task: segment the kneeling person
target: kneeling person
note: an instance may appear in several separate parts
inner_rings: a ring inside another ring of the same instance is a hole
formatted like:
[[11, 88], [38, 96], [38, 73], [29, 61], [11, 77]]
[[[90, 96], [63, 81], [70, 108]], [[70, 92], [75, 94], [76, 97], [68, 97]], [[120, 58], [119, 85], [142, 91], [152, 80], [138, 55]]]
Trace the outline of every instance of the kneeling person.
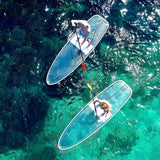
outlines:
[[97, 100], [94, 102], [95, 109], [96, 111], [96, 113], [98, 117], [97, 121], [98, 123], [106, 120], [108, 114], [111, 110], [111, 104], [106, 100], [101, 100], [103, 101]]
[[76, 26], [76, 24], [79, 24], [81, 29], [80, 31], [80, 35], [85, 38], [84, 39], [84, 40], [81, 45], [84, 45], [82, 44], [86, 41], [88, 41], [90, 45], [90, 40], [88, 38], [91, 31], [91, 27], [87, 21], [85, 20], [71, 20], [72, 26]]

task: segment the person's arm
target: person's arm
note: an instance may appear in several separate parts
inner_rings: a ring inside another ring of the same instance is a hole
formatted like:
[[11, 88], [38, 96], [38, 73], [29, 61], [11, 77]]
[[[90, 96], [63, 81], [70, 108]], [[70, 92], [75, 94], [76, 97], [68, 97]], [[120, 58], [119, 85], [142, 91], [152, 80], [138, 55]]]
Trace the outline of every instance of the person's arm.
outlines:
[[71, 20], [72, 26], [76, 27], [74, 26], [77, 26], [74, 24], [83, 24], [83, 20]]

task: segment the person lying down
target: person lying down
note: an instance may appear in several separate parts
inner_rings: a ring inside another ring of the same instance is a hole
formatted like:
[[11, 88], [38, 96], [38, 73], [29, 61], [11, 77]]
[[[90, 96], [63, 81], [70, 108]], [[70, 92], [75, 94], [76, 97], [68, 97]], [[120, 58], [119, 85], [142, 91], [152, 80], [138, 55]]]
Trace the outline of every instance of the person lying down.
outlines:
[[109, 114], [111, 110], [111, 104], [106, 100], [98, 100], [98, 99], [94, 101], [94, 104], [97, 116], [96, 114], [97, 118], [98, 116], [97, 123], [102, 122], [104, 122]]

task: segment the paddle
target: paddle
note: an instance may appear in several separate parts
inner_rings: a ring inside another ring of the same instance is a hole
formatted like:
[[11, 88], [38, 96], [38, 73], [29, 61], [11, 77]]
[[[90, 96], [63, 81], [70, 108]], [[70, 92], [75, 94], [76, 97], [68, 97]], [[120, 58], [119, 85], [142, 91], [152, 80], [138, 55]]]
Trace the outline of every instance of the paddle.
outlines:
[[80, 50], [80, 54], [82, 59], [82, 67], [85, 72], [86, 69], [83, 56], [82, 53], [81, 47], [78, 35], [77, 30], [77, 23], [76, 25], [76, 34], [79, 46]]
[[93, 91], [92, 87], [88, 82], [87, 85], [91, 92], [91, 94], [93, 101], [95, 112], [97, 119], [98, 117], [96, 107], [94, 102]]

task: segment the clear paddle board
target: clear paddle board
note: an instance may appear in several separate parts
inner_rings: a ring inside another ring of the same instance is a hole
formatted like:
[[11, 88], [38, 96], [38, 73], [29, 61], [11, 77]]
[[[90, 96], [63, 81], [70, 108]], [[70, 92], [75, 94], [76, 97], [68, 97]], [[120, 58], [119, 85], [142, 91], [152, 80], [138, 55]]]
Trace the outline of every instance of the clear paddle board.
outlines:
[[132, 91], [130, 87], [123, 81], [122, 80], [118, 80], [105, 89], [93, 99], [106, 100], [111, 104], [111, 110], [107, 116], [105, 120], [104, 120], [99, 123], [97, 123], [97, 119], [95, 115], [94, 110], [93, 100], [92, 100], [76, 115], [63, 132], [59, 140], [58, 144], [58, 148], [62, 150], [66, 150], [75, 146], [79, 144], [88, 138], [96, 132], [108, 122], [124, 105], [129, 99], [132, 95]]
[[[76, 34], [74, 34], [71, 38], [65, 45], [61, 50], [53, 62], [47, 74], [46, 81], [47, 84], [50, 85], [56, 84], [65, 78], [73, 72], [82, 62], [82, 58], [80, 52], [79, 54], [79, 49], [78, 42], [76, 38]], [[91, 44], [89, 45], [88, 46], [87, 42], [83, 44], [82, 49], [82, 53], [84, 60], [88, 57], [88, 56], [94, 49], [102, 38], [106, 32], [109, 26], [108, 22], [105, 19], [98, 15], [95, 15], [89, 19], [88, 22], [91, 26], [91, 31], [89, 35], [89, 39], [91, 40]], [[80, 29], [78, 32], [78, 36], [80, 31]], [[81, 38], [80, 41], [82, 41]]]

